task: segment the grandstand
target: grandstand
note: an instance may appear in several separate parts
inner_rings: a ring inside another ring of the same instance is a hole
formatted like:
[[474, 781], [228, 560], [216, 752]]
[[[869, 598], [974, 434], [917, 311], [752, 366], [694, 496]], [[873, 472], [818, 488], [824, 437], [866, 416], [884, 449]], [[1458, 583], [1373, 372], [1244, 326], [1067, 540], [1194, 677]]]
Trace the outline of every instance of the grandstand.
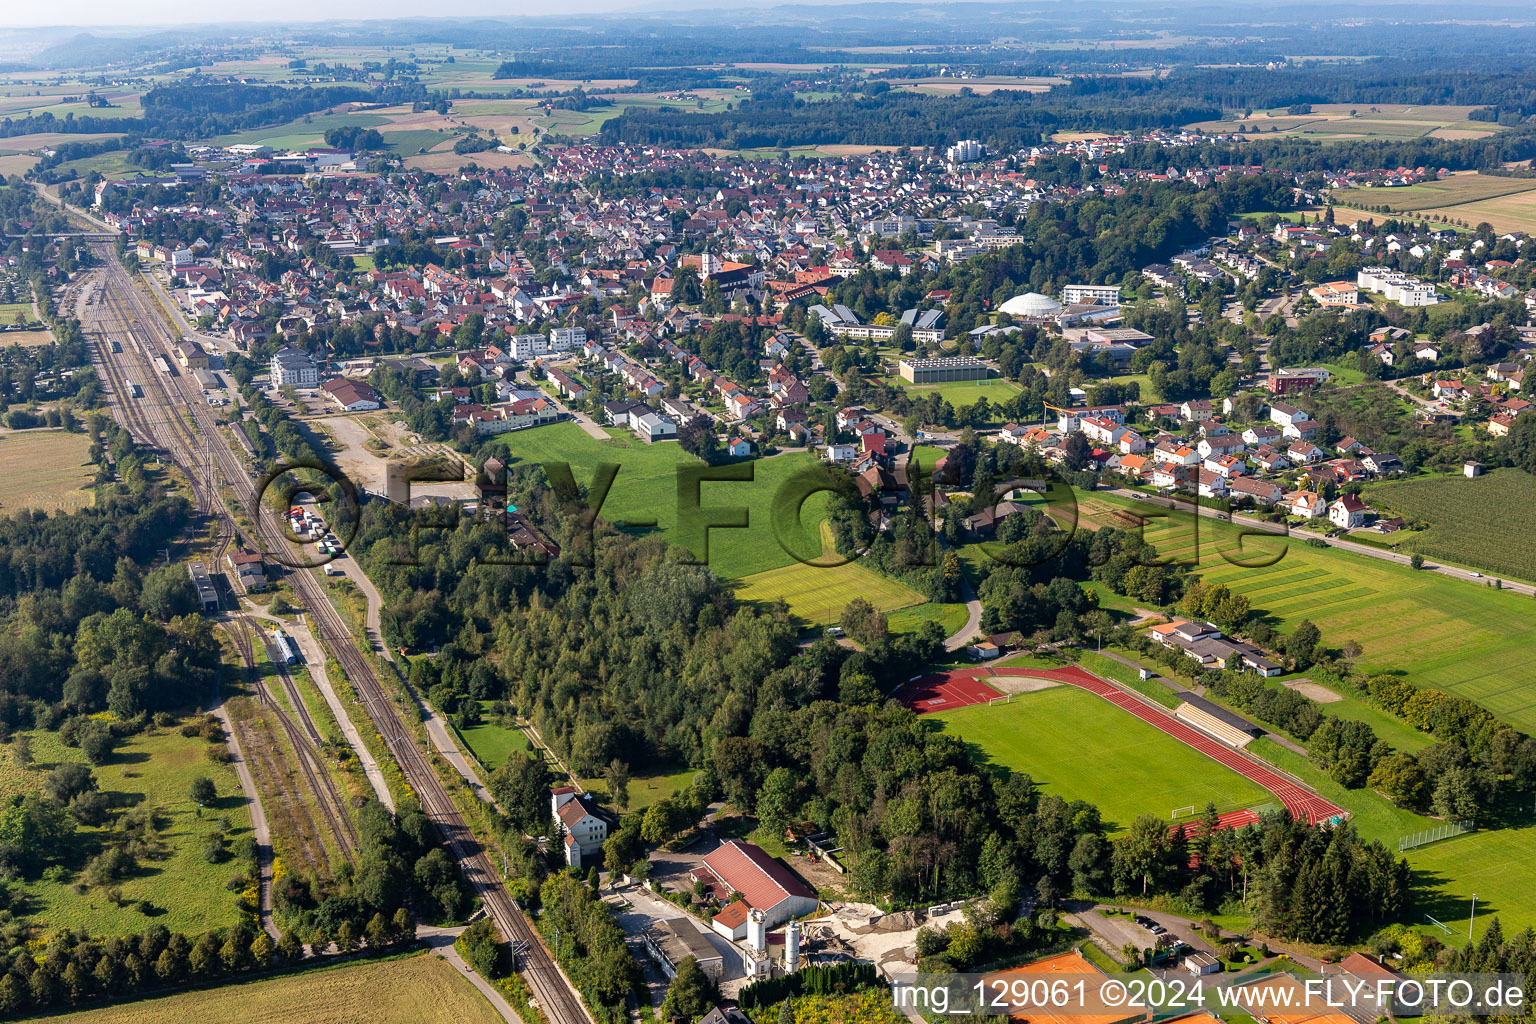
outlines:
[[1250, 732], [1236, 727], [1204, 709], [1186, 701], [1179, 704], [1173, 714], [1186, 724], [1227, 745], [1236, 748], [1243, 748], [1255, 738]]

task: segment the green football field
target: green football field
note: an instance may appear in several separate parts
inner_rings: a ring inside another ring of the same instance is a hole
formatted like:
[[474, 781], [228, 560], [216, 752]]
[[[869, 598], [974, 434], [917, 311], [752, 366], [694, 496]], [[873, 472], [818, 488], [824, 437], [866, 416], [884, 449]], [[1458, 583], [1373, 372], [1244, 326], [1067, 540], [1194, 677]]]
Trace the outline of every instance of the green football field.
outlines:
[[1173, 809], [1214, 803], [1221, 812], [1278, 803], [1266, 790], [1099, 697], [1075, 687], [1064, 686], [1016, 695], [1006, 704], [972, 706], [936, 715], [946, 728], [974, 747], [978, 757], [1030, 776], [1045, 791], [1069, 800], [1082, 799], [1100, 807], [1107, 832], [1124, 831], [1142, 813], [1168, 820]]
[[[698, 558], [705, 555], [701, 541], [695, 546], [679, 528], [678, 469], [703, 464], [674, 441], [648, 445], [624, 430], [609, 430], [609, 440], [594, 439], [575, 423], [566, 422], [499, 435], [516, 461], [543, 464], [563, 461], [569, 465], [577, 483], [585, 487], [593, 480], [597, 464], [617, 464], [620, 468], [598, 516], [638, 536], [656, 531], [673, 543], [690, 545]], [[820, 555], [819, 525], [827, 504], [826, 492], [811, 495], [805, 502], [797, 522], [791, 497], [795, 492], [795, 481], [815, 474], [819, 461], [809, 452], [792, 452], [742, 463], [753, 471], [752, 482], [705, 482], [700, 485], [699, 504], [705, 510], [734, 508], [746, 511], [746, 527], [709, 530], [707, 565], [723, 579], [735, 579], [797, 563], [795, 555], [812, 560]]]

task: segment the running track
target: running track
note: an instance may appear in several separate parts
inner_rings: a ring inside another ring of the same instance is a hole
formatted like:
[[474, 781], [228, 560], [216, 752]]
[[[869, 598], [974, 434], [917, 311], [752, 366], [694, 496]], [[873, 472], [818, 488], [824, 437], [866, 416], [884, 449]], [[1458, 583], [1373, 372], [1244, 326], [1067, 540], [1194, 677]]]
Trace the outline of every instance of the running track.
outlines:
[[[1280, 773], [1175, 719], [1075, 665], [1056, 669], [986, 668], [975, 670], [956, 670], [913, 680], [898, 689], [893, 696], [922, 715], [983, 703], [1002, 695], [982, 681], [986, 676], [1015, 676], [1045, 678], [1076, 686], [1104, 699], [1243, 776], [1275, 795], [1294, 819], [1315, 823], [1337, 817], [1348, 817], [1348, 812]], [[1239, 827], [1257, 819], [1253, 812], [1244, 810], [1222, 815], [1221, 827]]]

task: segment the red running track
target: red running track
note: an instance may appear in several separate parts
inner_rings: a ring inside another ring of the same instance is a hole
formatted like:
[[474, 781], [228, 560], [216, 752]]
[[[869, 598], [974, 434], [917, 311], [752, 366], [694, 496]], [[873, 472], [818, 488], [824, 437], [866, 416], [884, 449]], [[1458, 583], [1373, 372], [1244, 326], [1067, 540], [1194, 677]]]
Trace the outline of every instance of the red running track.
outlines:
[[[1248, 779], [1275, 795], [1294, 819], [1315, 823], [1349, 815], [1345, 810], [1286, 777], [1162, 712], [1153, 710], [1137, 698], [1075, 665], [1056, 669], [991, 668], [982, 670], [985, 675], [1042, 677], [1073, 685], [1099, 696]], [[924, 678], [901, 687], [894, 696], [922, 714], [983, 702], [998, 693], [977, 678], [976, 671], [961, 670]], [[1255, 819], [1251, 812], [1241, 811], [1223, 815], [1223, 827], [1239, 827]], [[926, 693], [929, 703], [925, 705], [908, 700]], [[931, 703], [935, 696], [948, 699], [936, 704]], [[966, 695], [973, 697], [961, 703], [957, 697]]]
[[982, 703], [1004, 695], [979, 680], [975, 671], [959, 670], [916, 678], [902, 685], [891, 696], [919, 714], [947, 711]]

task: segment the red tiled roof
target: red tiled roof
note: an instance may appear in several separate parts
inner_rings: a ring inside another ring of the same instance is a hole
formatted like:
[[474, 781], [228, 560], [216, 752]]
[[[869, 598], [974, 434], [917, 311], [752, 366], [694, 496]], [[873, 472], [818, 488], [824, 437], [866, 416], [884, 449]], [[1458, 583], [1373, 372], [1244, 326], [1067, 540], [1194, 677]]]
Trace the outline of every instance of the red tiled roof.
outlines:
[[814, 890], [758, 846], [732, 839], [704, 859], [704, 864], [733, 890], [741, 893], [751, 907], [766, 911], [791, 897], [817, 898]]
[[718, 912], [713, 919], [713, 923], [728, 930], [733, 931], [746, 923], [749, 907], [745, 901], [738, 900], [731, 903]]

